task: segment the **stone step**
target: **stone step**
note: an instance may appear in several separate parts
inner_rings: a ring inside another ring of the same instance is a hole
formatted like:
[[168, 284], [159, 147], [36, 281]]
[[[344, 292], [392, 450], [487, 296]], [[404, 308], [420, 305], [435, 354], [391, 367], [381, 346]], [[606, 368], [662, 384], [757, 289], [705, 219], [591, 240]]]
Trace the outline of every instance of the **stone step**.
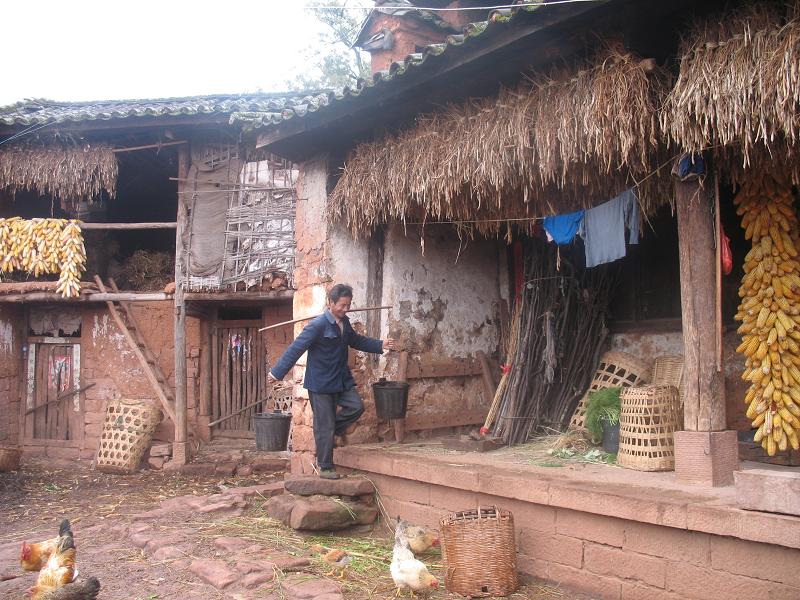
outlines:
[[302, 496], [285, 493], [271, 498], [266, 504], [267, 513], [272, 517], [297, 530], [326, 531], [339, 530], [361, 525], [370, 525], [376, 521], [378, 514], [378, 509], [372, 504], [352, 499], [342, 500], [336, 500], [328, 496]]
[[800, 516], [800, 472], [764, 468], [762, 469], [750, 469], [734, 472], [737, 505], [743, 509]]
[[351, 497], [373, 495], [375, 491], [373, 484], [366, 479], [355, 477], [347, 477], [337, 480], [329, 480], [314, 476], [288, 477], [283, 484], [288, 493], [304, 496], [322, 495], [327, 496], [347, 496]]

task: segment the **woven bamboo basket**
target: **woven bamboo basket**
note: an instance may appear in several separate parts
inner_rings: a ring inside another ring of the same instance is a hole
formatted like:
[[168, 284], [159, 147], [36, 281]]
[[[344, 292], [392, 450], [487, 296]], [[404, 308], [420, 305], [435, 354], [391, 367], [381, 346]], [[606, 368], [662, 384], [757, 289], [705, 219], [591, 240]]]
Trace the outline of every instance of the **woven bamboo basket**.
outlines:
[[670, 385], [651, 385], [639, 387], [630, 387], [623, 390], [620, 395], [621, 407], [620, 420], [619, 450], [616, 463], [624, 467], [641, 471], [663, 471], [674, 470], [675, 457], [674, 446], [674, 432], [680, 429], [681, 418], [678, 389]]
[[150, 444], [153, 433], [162, 419], [162, 413], [158, 408], [148, 402], [129, 400], [115, 400], [108, 403], [96, 459], [96, 468], [102, 472], [118, 474], [127, 474], [135, 472], [138, 468], [145, 450]]
[[493, 507], [480, 507], [475, 510], [452, 513], [440, 521], [440, 529], [443, 560], [445, 567], [445, 586], [448, 591], [468, 597], [507, 596], [517, 590], [519, 584], [516, 563], [515, 537], [513, 516], [510, 512]]
[[21, 456], [22, 453], [20, 447], [3, 445], [4, 446], [0, 446], [0, 472], [14, 471], [19, 468]]
[[608, 387], [627, 387], [649, 383], [651, 376], [651, 367], [646, 363], [629, 354], [621, 352], [607, 352], [601, 358], [600, 363], [589, 388], [579, 402], [571, 419], [570, 428], [585, 428], [585, 417], [589, 393]]

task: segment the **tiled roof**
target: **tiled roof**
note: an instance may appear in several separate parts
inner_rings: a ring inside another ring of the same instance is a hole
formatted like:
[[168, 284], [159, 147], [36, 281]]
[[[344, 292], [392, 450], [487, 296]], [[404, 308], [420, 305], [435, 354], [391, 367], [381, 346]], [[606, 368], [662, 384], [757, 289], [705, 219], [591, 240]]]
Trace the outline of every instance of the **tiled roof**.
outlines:
[[309, 110], [315, 110], [328, 101], [328, 94], [320, 92], [275, 94], [261, 93], [230, 95], [214, 95], [159, 99], [101, 101], [93, 102], [61, 102], [39, 99], [26, 100], [0, 108], [0, 124], [26, 126], [45, 124], [57, 124], [145, 117], [167, 117], [201, 115], [231, 115], [231, 123], [236, 122], [235, 114], [256, 114], [263, 125], [280, 122], [294, 116], [302, 116]]
[[527, 5], [514, 9], [503, 9], [494, 11], [489, 20], [469, 23], [465, 26], [460, 34], [448, 35], [444, 42], [427, 45], [421, 52], [409, 54], [401, 61], [394, 61], [388, 69], [374, 74], [369, 78], [359, 81], [357, 85], [328, 93], [324, 101], [307, 105], [305, 111], [289, 111], [277, 121], [272, 114], [263, 118], [258, 113], [232, 117], [232, 122], [236, 119], [241, 127], [246, 130], [256, 129], [285, 122], [295, 117], [302, 117], [332, 105], [387, 86], [407, 73], [421, 69], [431, 58], [445, 55], [454, 48], [474, 44], [480, 44], [484, 35], [510, 26], [524, 13], [532, 13], [544, 5]]
[[362, 25], [356, 37], [356, 45], [363, 41], [363, 37], [367, 30], [368, 24], [377, 13], [381, 13], [396, 16], [409, 17], [420, 21], [436, 29], [440, 29], [444, 31], [457, 32], [458, 28], [453, 25], [442, 18], [434, 12], [416, 7], [408, 0], [394, 0], [391, 4], [387, 2], [386, 4], [373, 8], [367, 16]]

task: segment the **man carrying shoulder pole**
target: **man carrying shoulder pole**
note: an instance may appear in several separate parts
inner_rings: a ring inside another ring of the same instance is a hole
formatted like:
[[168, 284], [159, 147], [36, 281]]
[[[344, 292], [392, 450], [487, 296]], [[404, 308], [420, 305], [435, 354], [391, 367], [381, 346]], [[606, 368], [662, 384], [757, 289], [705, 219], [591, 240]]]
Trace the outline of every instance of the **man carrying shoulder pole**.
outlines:
[[337, 479], [341, 476], [335, 471], [333, 463], [334, 436], [345, 437], [347, 429], [364, 413], [363, 403], [355, 387], [355, 382], [348, 366], [348, 348], [376, 354], [395, 349], [395, 341], [390, 338], [379, 340], [357, 334], [353, 329], [346, 314], [350, 308], [353, 292], [350, 286], [336, 283], [327, 294], [327, 306], [323, 314], [312, 320], [279, 359], [268, 374], [269, 381], [274, 382], [282, 379], [304, 352], [308, 352], [304, 384], [309, 393], [313, 414], [313, 427], [320, 478]]

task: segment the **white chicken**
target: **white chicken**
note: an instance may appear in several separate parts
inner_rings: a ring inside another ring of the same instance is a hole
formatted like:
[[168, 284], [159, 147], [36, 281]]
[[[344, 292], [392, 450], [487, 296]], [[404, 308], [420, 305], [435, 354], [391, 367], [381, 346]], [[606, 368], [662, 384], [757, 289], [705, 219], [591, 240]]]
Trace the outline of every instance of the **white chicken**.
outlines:
[[429, 592], [438, 587], [438, 580], [428, 572], [427, 567], [420, 561], [415, 558], [404, 535], [404, 527], [397, 527], [395, 534], [395, 541], [390, 571], [397, 590], [396, 597], [404, 590], [409, 589], [413, 598], [415, 592]]

